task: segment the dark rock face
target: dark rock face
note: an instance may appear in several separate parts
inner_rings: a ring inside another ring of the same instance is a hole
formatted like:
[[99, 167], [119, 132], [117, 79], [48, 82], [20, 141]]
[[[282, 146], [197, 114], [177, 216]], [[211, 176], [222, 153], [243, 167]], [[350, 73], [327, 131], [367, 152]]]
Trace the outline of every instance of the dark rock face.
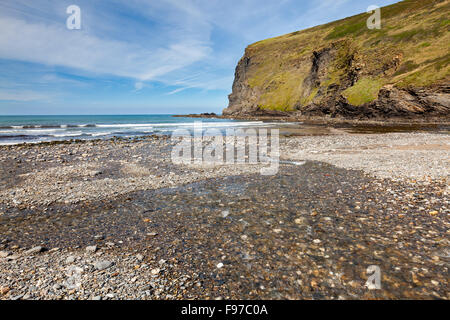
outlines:
[[369, 110], [384, 112], [384, 115], [389, 117], [406, 116], [450, 116], [450, 85], [443, 85], [441, 86], [436, 86], [433, 88], [413, 88], [404, 90], [391, 86], [386, 86], [381, 89], [377, 100], [372, 103], [368, 104]]
[[[450, 83], [439, 84], [428, 88], [398, 88], [393, 85], [385, 85], [380, 89], [377, 100], [358, 106], [352, 106], [341, 93], [347, 88], [353, 85], [358, 79], [361, 68], [360, 63], [356, 62], [353, 56], [349, 55], [346, 62], [346, 71], [342, 77], [339, 86], [335, 84], [327, 88], [326, 95], [321, 101], [304, 106], [298, 105], [295, 115], [304, 116], [328, 116], [355, 119], [370, 119], [436, 117], [450, 118]], [[247, 74], [252, 65], [251, 58], [246, 55], [240, 61], [236, 69], [233, 91], [229, 96], [229, 107], [222, 111], [224, 116], [288, 116], [292, 113], [260, 108], [258, 102], [262, 93], [259, 89], [250, 87], [247, 81]], [[311, 63], [311, 69], [304, 81], [298, 83], [305, 88], [305, 92], [309, 94], [315, 89], [319, 89], [318, 96], [322, 95], [320, 84], [326, 77], [326, 69], [334, 57], [336, 49], [331, 47], [312, 52]], [[386, 68], [396, 68], [396, 66], [387, 66]]]
[[334, 58], [335, 54], [335, 49], [331, 47], [329, 48], [325, 48], [319, 51], [314, 51], [311, 58], [312, 62], [311, 70], [309, 74], [306, 78], [303, 84], [307, 89], [306, 95], [309, 95], [314, 88], [320, 87], [320, 84], [324, 77], [326, 77], [326, 71], [327, 67]]
[[250, 67], [251, 63], [251, 59], [246, 54], [239, 62], [236, 68], [235, 73], [235, 79], [233, 85], [232, 94], [229, 95], [229, 107], [224, 110], [222, 114], [226, 116], [239, 115], [253, 115], [256, 111], [258, 109], [257, 102], [259, 98], [259, 93], [251, 88], [247, 83], [247, 73]]
[[357, 119], [369, 119], [406, 118], [429, 117], [442, 117], [447, 118], [450, 114], [450, 86], [446, 85], [436, 86], [432, 88], [421, 88], [399, 89], [392, 85], [388, 85], [381, 88], [379, 95], [377, 100], [360, 106], [354, 106], [348, 103], [347, 99], [341, 95], [334, 103], [317, 105], [313, 104], [302, 110], [301, 115], [312, 116], [317, 116], [330, 115], [333, 117], [339, 117]]

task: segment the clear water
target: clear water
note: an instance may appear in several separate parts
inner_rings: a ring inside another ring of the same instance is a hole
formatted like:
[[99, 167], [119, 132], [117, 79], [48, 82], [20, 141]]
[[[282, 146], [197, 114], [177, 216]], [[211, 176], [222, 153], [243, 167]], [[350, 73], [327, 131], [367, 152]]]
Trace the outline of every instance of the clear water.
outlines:
[[271, 126], [269, 124], [258, 121], [238, 121], [223, 119], [200, 119], [177, 117], [173, 117], [169, 115], [88, 115], [84, 116], [0, 116], [0, 144], [36, 143], [37, 142], [76, 139], [106, 139], [114, 137], [132, 137], [156, 134], [170, 134], [176, 129], [185, 129], [192, 130], [195, 121], [201, 121], [204, 129], [215, 128], [222, 130], [232, 127], [239, 128], [243, 128], [255, 126]]

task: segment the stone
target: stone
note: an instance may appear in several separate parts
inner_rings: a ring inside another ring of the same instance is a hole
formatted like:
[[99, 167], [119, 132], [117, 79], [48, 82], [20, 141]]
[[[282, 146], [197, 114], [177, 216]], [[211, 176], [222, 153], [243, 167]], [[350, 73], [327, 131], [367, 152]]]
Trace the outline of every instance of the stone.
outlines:
[[94, 177], [102, 174], [104, 172], [100, 171], [92, 171], [90, 174], [91, 177]]
[[10, 290], [10, 288], [8, 287], [1, 287], [0, 290], [0, 294], [2, 295], [6, 295]]
[[62, 288], [62, 285], [58, 284], [56, 284], [52, 286], [53, 290], [56, 290], [54, 291], [59, 290]]
[[225, 265], [222, 263], [218, 263], [217, 266], [218, 269], [220, 269]]
[[16, 260], [20, 258], [20, 256], [15, 254], [13, 255], [7, 256], [6, 259], [8, 261]]
[[39, 253], [45, 251], [45, 249], [41, 246], [38, 246], [34, 247], [26, 251], [25, 250], [25, 254], [30, 254]]
[[158, 268], [154, 268], [156, 269], [152, 269], [151, 272], [152, 275], [158, 275], [160, 273], [160, 269]]
[[65, 259], [66, 264], [70, 264], [75, 262], [76, 258], [75, 256], [70, 256], [66, 258], [66, 261]]
[[164, 265], [167, 261], [163, 259], [162, 259], [158, 262], [160, 265]]
[[100, 261], [95, 263], [94, 265], [95, 269], [100, 270], [98, 271], [104, 270], [110, 268], [113, 264], [113, 262], [105, 260], [104, 261]]
[[86, 247], [86, 252], [91, 253], [95, 253], [97, 250], [98, 249], [97, 246], [93, 245], [95, 246], [90, 246]]
[[9, 252], [5, 251], [0, 251], [0, 258], [5, 258], [9, 256], [10, 254]]
[[138, 261], [142, 261], [144, 258], [145, 257], [141, 254], [137, 254], [136, 257]]

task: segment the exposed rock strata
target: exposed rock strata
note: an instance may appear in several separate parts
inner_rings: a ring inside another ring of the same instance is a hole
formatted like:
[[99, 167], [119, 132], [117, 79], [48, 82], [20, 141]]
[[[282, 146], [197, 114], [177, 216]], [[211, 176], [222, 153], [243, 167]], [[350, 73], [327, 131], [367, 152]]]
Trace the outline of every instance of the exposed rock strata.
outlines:
[[[313, 102], [305, 106], [298, 104], [293, 112], [289, 112], [262, 108], [258, 102], [263, 92], [258, 88], [252, 88], [248, 83], [247, 74], [252, 67], [251, 58], [245, 55], [240, 61], [236, 69], [232, 93], [229, 97], [229, 107], [222, 111], [224, 116], [288, 116], [292, 114], [302, 116], [327, 116], [360, 119], [385, 118], [396, 118], [441, 117], [450, 118], [450, 82], [446, 82], [427, 87], [419, 87], [399, 88], [391, 84], [385, 85], [380, 89], [377, 100], [356, 107], [349, 103], [342, 91], [353, 85], [358, 79], [361, 72], [361, 64], [353, 64], [349, 56], [349, 65], [339, 85], [333, 85], [328, 88], [327, 96], [318, 103]], [[309, 95], [312, 90], [319, 88], [321, 80], [326, 77], [326, 66], [332, 61], [334, 49], [332, 47], [313, 52], [311, 59], [311, 71], [301, 84]], [[399, 69], [395, 58], [393, 64], [387, 66], [383, 72], [390, 68]]]

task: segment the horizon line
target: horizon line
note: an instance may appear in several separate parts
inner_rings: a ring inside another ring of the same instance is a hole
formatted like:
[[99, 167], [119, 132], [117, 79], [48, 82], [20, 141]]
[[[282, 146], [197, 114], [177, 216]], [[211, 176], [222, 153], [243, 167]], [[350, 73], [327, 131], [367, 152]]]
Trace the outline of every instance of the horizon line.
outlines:
[[132, 113], [128, 114], [124, 113], [119, 113], [115, 114], [0, 114], [0, 117], [5, 116], [3, 117], [12, 116], [121, 116], [125, 115], [140, 116], [163, 115], [190, 115], [188, 114], [167, 113], [154, 113], [144, 114]]

